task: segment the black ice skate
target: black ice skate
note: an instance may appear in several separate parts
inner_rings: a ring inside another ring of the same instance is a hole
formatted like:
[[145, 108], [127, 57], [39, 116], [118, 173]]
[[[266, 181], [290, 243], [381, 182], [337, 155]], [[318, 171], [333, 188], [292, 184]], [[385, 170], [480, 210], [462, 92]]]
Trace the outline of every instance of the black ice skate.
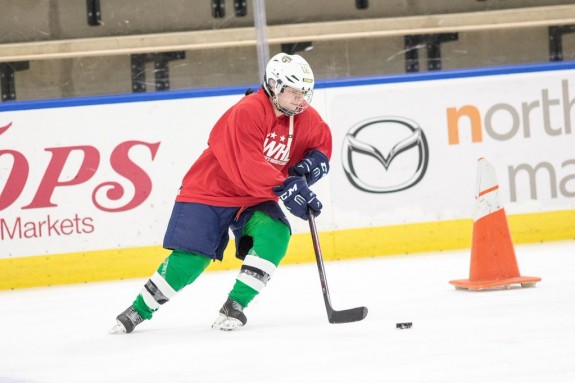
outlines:
[[230, 331], [234, 330], [243, 326], [247, 323], [247, 319], [243, 311], [243, 307], [238, 303], [228, 298], [222, 307], [219, 312], [219, 316], [212, 325], [212, 328], [224, 331]]
[[130, 333], [134, 330], [136, 326], [143, 322], [144, 320], [134, 308], [131, 306], [116, 317], [117, 322], [115, 326], [109, 332], [113, 334], [120, 333]]

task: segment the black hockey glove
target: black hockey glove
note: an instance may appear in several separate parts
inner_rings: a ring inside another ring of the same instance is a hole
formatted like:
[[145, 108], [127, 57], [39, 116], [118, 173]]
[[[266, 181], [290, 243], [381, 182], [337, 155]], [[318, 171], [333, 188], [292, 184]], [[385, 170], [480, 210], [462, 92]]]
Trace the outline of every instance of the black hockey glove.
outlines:
[[285, 179], [284, 183], [280, 186], [277, 186], [273, 188], [274, 193], [282, 200], [286, 209], [299, 218], [306, 220], [309, 218], [309, 212], [311, 211], [314, 216], [319, 215], [323, 206], [314, 193], [309, 188], [305, 180], [300, 177], [292, 176]]
[[329, 159], [325, 154], [315, 148], [307, 154], [304, 159], [289, 169], [287, 173], [291, 176], [305, 176], [307, 181], [308, 187], [312, 185], [329, 172]]

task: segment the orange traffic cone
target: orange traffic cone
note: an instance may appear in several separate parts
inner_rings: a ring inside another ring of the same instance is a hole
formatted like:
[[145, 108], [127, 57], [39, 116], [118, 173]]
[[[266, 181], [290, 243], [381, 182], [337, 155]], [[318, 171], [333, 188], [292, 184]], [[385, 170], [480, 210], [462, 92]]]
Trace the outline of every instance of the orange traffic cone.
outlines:
[[501, 287], [508, 287], [512, 284], [519, 284], [523, 287], [531, 287], [542, 279], [538, 277], [525, 277], [520, 275], [504, 209], [499, 202], [498, 184], [493, 166], [483, 158], [479, 158], [478, 163], [476, 200], [469, 279], [463, 280], [453, 280], [449, 283], [460, 289], [479, 290]]

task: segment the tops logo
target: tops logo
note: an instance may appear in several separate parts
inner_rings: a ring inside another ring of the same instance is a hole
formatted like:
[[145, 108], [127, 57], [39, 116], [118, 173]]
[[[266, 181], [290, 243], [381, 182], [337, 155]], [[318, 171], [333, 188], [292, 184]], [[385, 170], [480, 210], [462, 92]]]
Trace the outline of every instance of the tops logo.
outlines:
[[[51, 147], [43, 149], [51, 154], [50, 160], [46, 166], [39, 185], [30, 185], [37, 189], [31, 202], [20, 208], [25, 209], [47, 208], [59, 206], [53, 200], [53, 196], [58, 188], [72, 187], [89, 181], [97, 172], [101, 163], [101, 153], [96, 147], [89, 145]], [[132, 184], [134, 190], [132, 198], [120, 206], [109, 206], [121, 200], [128, 194], [120, 182], [110, 180], [98, 183], [94, 188], [92, 194], [92, 202], [98, 209], [108, 212], [119, 212], [133, 209], [143, 203], [149, 195], [152, 189], [152, 181], [148, 173], [130, 158], [130, 151], [136, 147], [144, 147], [147, 154], [154, 160], [160, 144], [132, 140], [120, 143], [112, 150], [109, 160], [110, 165], [115, 174], [124, 178]], [[0, 211], [7, 209], [17, 200], [29, 184], [30, 166], [40, 166], [37, 162], [29, 161], [24, 154], [16, 150], [0, 148], [0, 158], [12, 164], [6, 178], [0, 181]], [[78, 168], [71, 174], [64, 176], [65, 168], [71, 165]], [[0, 126], [0, 135], [4, 134], [12, 125]]]
[[426, 138], [423, 131], [416, 122], [402, 117], [380, 117], [360, 122], [352, 127], [344, 138], [342, 156], [343, 167], [349, 181], [357, 188], [363, 191], [374, 193], [386, 193], [397, 192], [414, 186], [422, 179], [426, 171], [429, 159], [429, 152]]

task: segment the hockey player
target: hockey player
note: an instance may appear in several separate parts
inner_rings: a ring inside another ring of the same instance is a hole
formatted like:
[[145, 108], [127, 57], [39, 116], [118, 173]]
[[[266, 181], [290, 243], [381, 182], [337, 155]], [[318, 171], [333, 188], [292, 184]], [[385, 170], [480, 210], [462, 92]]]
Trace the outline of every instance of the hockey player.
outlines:
[[267, 64], [262, 88], [244, 97], [224, 113], [212, 129], [208, 141], [208, 146], [185, 175], [166, 230], [163, 247], [172, 251], [143, 287], [130, 307], [117, 316], [112, 333], [131, 333], [137, 325], [152, 318], [154, 312], [202, 274], [212, 260], [221, 260], [229, 238], [228, 231], [232, 229], [236, 244], [236, 255], [243, 263], [235, 282], [212, 327], [221, 330], [233, 330], [246, 325], [247, 319], [243, 311], [265, 286], [286, 254], [291, 228], [277, 201], [281, 199], [286, 209], [295, 216], [306, 220], [310, 214], [318, 215], [323, 206], [309, 187], [328, 173], [332, 146], [331, 132], [316, 110], [309, 105], [313, 96], [314, 78], [310, 65], [300, 56], [281, 53], [274, 56]]

